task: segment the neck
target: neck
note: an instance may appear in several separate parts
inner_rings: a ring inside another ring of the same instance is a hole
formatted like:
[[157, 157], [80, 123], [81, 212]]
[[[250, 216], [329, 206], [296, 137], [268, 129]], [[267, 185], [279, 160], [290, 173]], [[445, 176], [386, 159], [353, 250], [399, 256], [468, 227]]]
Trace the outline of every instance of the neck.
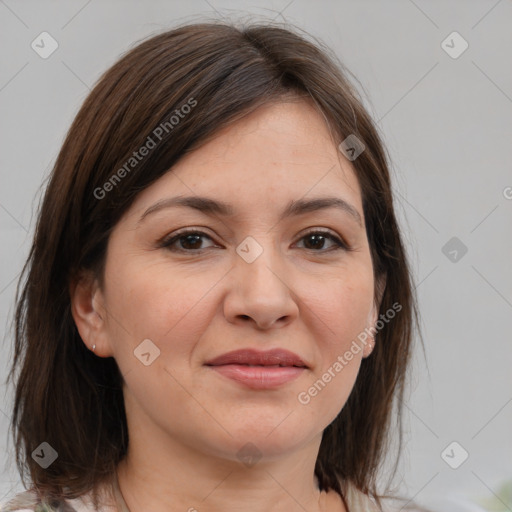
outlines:
[[167, 452], [164, 457], [145, 454], [142, 459], [134, 450], [130, 450], [127, 456], [118, 466], [118, 483], [120, 492], [130, 512], [141, 512], [145, 510], [156, 512], [207, 510], [210, 512], [239, 510], [242, 503], [245, 512], [304, 512], [321, 512], [325, 493], [321, 493], [317, 487], [315, 476], [304, 473], [303, 460], [300, 453], [283, 461], [268, 463], [258, 462], [258, 467], [246, 468], [235, 462], [210, 458], [200, 457], [196, 454], [183, 457], [183, 453]]

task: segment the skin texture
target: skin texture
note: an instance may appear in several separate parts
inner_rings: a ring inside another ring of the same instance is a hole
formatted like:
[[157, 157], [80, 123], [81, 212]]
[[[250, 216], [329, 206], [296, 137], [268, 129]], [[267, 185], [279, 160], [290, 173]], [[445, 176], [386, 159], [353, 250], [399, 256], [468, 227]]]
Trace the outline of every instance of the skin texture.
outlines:
[[[367, 343], [307, 405], [299, 402], [298, 393], [308, 390], [364, 330], [375, 324], [378, 308], [373, 300], [374, 286], [372, 263], [364, 223], [361, 192], [351, 163], [339, 152], [321, 115], [308, 103], [301, 100], [266, 105], [224, 130], [202, 147], [182, 158], [169, 172], [141, 193], [113, 230], [108, 246], [104, 290], [90, 276], [72, 290], [73, 316], [84, 343], [100, 357], [114, 356], [124, 378], [124, 393], [129, 432], [129, 454], [118, 467], [120, 489], [131, 511], [235, 511], [243, 504], [245, 512], [345, 510], [338, 494], [319, 492], [313, 472], [323, 430], [336, 418], [351, 392], [363, 357], [370, 355], [371, 348]], [[269, 390], [252, 390], [204, 366], [205, 361], [239, 348], [271, 349], [280, 347], [297, 353], [310, 366], [296, 380]], [[141, 215], [159, 200], [180, 195], [201, 195], [233, 204], [236, 214], [233, 218], [213, 216], [188, 208], [166, 208], [150, 214], [138, 224]], [[332, 208], [279, 220], [279, 215], [291, 200], [311, 199], [326, 196], [340, 197], [351, 204], [361, 214], [362, 226], [346, 212]], [[172, 245], [182, 253], [159, 246], [159, 241], [183, 228], [193, 228], [207, 234], [200, 239], [181, 238]], [[254, 238], [264, 251], [249, 264], [235, 250], [248, 235]], [[151, 339], [161, 354], [147, 367], [133, 353], [144, 339]], [[353, 251], [342, 250], [329, 237], [317, 243], [305, 234], [313, 228], [327, 231], [347, 242]], [[242, 464], [236, 453], [249, 442], [262, 458], [250, 467]]]

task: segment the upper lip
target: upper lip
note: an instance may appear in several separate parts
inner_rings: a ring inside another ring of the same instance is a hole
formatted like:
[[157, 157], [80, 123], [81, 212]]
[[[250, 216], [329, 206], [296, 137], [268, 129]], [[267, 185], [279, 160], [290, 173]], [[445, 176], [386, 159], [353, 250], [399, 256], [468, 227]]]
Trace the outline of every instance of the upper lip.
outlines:
[[266, 351], [260, 351], [252, 349], [242, 349], [226, 353], [219, 356], [206, 362], [205, 365], [215, 366], [231, 364], [272, 366], [273, 365], [302, 367], [307, 368], [307, 366], [301, 358], [294, 353], [284, 349], [274, 349]]

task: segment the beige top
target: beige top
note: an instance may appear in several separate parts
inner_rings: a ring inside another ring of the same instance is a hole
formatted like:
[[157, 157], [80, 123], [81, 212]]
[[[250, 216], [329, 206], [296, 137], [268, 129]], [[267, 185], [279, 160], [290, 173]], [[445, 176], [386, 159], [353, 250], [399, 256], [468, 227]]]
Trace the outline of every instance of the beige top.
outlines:
[[[36, 493], [32, 490], [17, 494], [9, 501], [0, 505], [0, 512], [130, 512], [123, 498], [118, 486], [116, 478], [114, 480], [114, 491], [118, 507], [112, 502], [108, 494], [104, 494], [105, 498], [102, 505], [99, 510], [94, 509], [91, 499], [91, 493], [88, 493], [78, 498], [65, 500], [64, 503], [55, 503], [50, 506], [41, 504], [37, 497]], [[376, 505], [369, 497], [350, 485], [347, 489], [345, 499], [348, 506], [348, 512], [380, 512]], [[326, 512], [338, 512], [341, 507], [341, 498], [336, 492], [331, 492], [327, 494], [324, 492]]]

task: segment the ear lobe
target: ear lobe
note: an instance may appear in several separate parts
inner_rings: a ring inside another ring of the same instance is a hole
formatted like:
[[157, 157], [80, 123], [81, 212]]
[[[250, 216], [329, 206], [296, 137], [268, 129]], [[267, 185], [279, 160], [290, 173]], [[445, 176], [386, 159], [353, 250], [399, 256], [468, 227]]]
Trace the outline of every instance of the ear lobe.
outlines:
[[97, 280], [90, 271], [81, 271], [80, 274], [70, 285], [71, 312], [79, 333], [82, 340], [90, 351], [94, 346], [94, 354], [104, 357], [108, 357], [112, 355], [106, 334], [106, 325], [104, 319], [104, 300], [103, 295]]
[[373, 329], [375, 326], [378, 319], [378, 313], [379, 309], [376, 303], [374, 302], [369, 316], [368, 323], [370, 328]]

